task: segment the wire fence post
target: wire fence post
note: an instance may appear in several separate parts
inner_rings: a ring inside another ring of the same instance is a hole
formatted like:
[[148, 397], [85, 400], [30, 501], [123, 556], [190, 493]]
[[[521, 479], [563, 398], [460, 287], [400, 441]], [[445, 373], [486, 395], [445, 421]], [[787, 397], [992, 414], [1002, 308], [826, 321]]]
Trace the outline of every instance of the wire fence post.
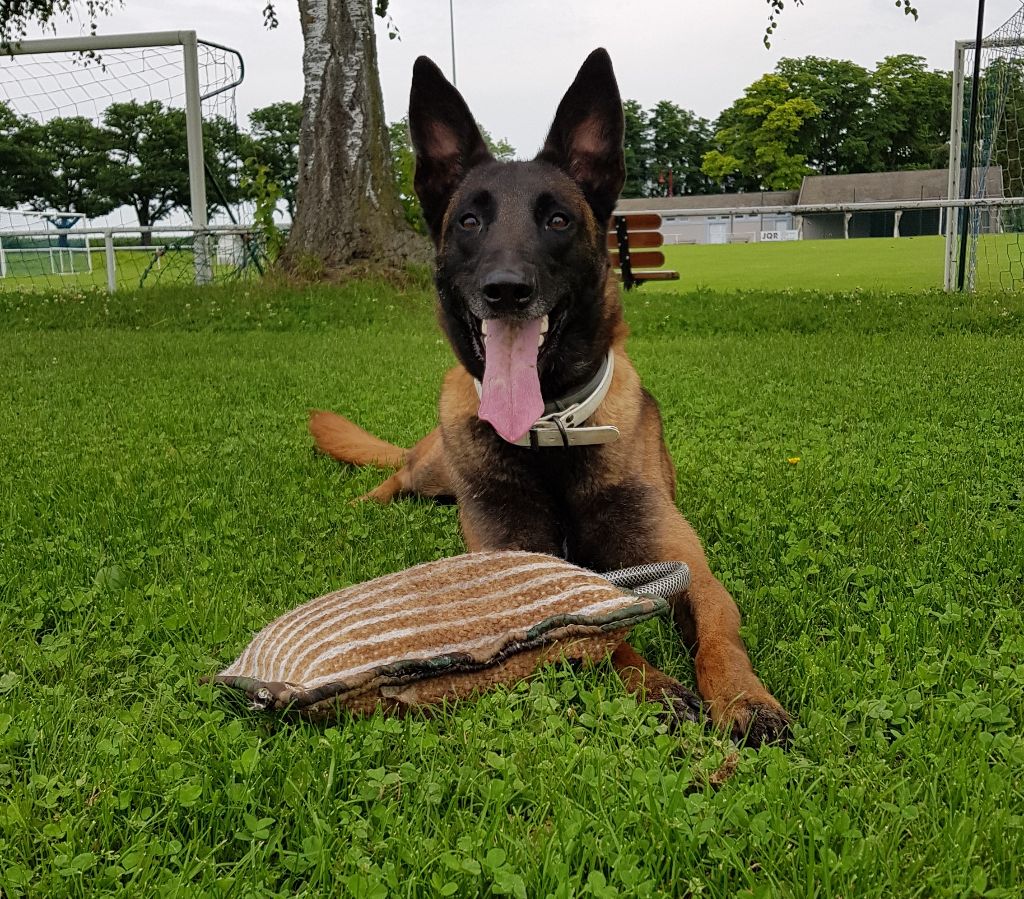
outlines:
[[104, 232], [104, 240], [106, 264], [107, 289], [110, 294], [116, 293], [116, 257], [114, 249], [113, 234], [112, 230], [108, 230]]

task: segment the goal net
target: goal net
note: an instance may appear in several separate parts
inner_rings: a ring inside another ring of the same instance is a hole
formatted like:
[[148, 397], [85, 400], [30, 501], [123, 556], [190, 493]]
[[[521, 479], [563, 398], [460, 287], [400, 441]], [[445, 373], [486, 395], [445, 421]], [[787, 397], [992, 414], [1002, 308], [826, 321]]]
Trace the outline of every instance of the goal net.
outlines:
[[[93, 271], [93, 245], [87, 230], [80, 234], [75, 231], [76, 226], [88, 228], [89, 222], [84, 214], [65, 211], [46, 213], [38, 213], [0, 208], [0, 278], [34, 278], [83, 274]], [[3, 241], [4, 232], [19, 234]]]
[[[1024, 16], [1024, 5], [976, 48], [974, 40], [957, 42], [955, 55], [950, 151], [950, 197], [962, 198], [967, 177], [971, 177], [971, 196], [980, 202], [950, 214], [947, 236], [946, 287], [955, 289], [961, 281], [966, 289], [993, 289], [1014, 290], [1024, 288], [1024, 206], [1019, 205], [1024, 194]], [[968, 145], [976, 56], [980, 65], [976, 96], [975, 139], [972, 153]]]
[[[238, 185], [245, 153], [244, 136], [238, 131], [235, 92], [244, 75], [244, 64], [238, 51], [198, 39], [193, 31], [27, 41], [13, 47], [13, 55], [0, 52], [0, 164], [0, 194], [0, 242], [7, 272], [58, 276], [103, 266], [102, 238], [93, 233], [91, 249], [75, 236], [76, 227], [62, 229], [52, 224], [64, 212], [87, 218], [89, 227], [117, 229], [118, 258], [148, 264], [146, 249], [159, 243], [158, 236], [139, 231], [128, 237], [131, 227], [201, 227], [230, 220], [228, 211], [239, 199]], [[196, 254], [196, 276], [208, 281], [215, 261], [204, 241], [183, 245], [183, 251]], [[25, 231], [43, 231], [39, 238]]]

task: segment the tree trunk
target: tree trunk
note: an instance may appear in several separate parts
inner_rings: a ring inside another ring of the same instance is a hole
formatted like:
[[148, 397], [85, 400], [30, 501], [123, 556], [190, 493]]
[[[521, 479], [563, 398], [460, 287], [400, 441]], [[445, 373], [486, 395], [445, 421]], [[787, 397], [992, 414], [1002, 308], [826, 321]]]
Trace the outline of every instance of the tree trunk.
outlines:
[[[141, 201], [136, 204], [136, 212], [140, 227], [146, 227], [152, 225], [149, 206], [148, 202]], [[152, 243], [152, 233], [148, 231], [142, 231], [140, 234], [140, 245], [144, 247], [149, 247]]]
[[303, 63], [305, 83], [300, 139], [296, 213], [283, 258], [284, 267], [296, 272], [332, 271], [363, 263], [392, 267], [429, 258], [425, 243], [404, 221], [391, 170], [390, 152], [378, 72], [371, 0], [298, 0], [305, 45]]

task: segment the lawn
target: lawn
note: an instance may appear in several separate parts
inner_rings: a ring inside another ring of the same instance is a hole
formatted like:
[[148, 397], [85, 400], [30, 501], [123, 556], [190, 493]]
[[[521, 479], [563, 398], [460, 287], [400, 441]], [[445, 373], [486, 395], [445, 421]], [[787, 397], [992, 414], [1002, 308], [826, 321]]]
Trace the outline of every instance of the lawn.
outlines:
[[[663, 247], [667, 267], [680, 272], [679, 282], [655, 282], [643, 286], [644, 293], [674, 293], [697, 290], [728, 292], [740, 290], [816, 290], [820, 291], [887, 290], [921, 293], [943, 286], [944, 238], [930, 236], [894, 239], [819, 240], [722, 245], [676, 245]], [[130, 290], [140, 287], [186, 285], [194, 279], [193, 259], [189, 245], [176, 237], [167, 254], [158, 259], [147, 251], [118, 249], [116, 262], [118, 288]], [[92, 251], [93, 270], [67, 275], [51, 274], [48, 257], [31, 256], [32, 270], [26, 269], [26, 256], [9, 251], [9, 276], [0, 280], [0, 291], [77, 291], [106, 286], [105, 254], [101, 249]], [[1022, 286], [1024, 274], [1018, 234], [983, 236], [978, 255], [977, 284], [991, 288]], [[217, 263], [213, 270], [217, 282], [254, 275], [252, 266], [240, 269]], [[84, 266], [81, 254], [75, 261]]]
[[760, 243], [721, 245], [677, 245], [665, 247], [666, 267], [680, 272], [680, 282], [662, 282], [644, 286], [644, 290], [668, 292], [702, 288], [714, 290], [760, 289], [773, 290], [798, 288], [827, 291], [876, 290], [920, 291], [943, 287], [944, 238], [931, 236], [894, 239], [809, 240], [779, 243]]
[[[408, 501], [385, 507], [349, 504], [379, 478], [314, 457], [303, 424], [307, 407], [332, 407], [405, 445], [434, 425], [437, 387], [451, 356], [438, 333], [427, 288], [362, 284], [318, 289], [164, 289], [118, 294], [0, 294], [0, 850], [0, 895], [512, 896], [1017, 896], [1024, 876], [1024, 527], [1024, 301], [1016, 297], [900, 293], [644, 291], [629, 298], [632, 356], [663, 409], [684, 510], [704, 538], [713, 566], [741, 604], [751, 657], [766, 683], [798, 718], [791, 749], [741, 750], [692, 726], [670, 735], [652, 707], [628, 697], [608, 667], [548, 669], [533, 681], [429, 717], [346, 719], [331, 727], [277, 721], [198, 681], [230, 661], [267, 620], [313, 595], [462, 550], [454, 508]], [[653, 662], [689, 681], [693, 668], [668, 625], [649, 621], [634, 634]]]

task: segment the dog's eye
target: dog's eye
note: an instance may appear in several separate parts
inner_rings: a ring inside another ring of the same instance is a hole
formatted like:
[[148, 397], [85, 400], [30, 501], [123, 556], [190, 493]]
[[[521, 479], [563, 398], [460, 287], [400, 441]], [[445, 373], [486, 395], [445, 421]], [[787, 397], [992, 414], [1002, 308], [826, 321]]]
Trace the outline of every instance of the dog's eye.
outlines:
[[468, 213], [459, 218], [459, 226], [465, 230], [477, 230], [480, 226], [480, 219], [474, 214]]
[[567, 215], [563, 213], [555, 213], [550, 216], [547, 222], [547, 227], [552, 230], [564, 230], [569, 226], [570, 221]]

